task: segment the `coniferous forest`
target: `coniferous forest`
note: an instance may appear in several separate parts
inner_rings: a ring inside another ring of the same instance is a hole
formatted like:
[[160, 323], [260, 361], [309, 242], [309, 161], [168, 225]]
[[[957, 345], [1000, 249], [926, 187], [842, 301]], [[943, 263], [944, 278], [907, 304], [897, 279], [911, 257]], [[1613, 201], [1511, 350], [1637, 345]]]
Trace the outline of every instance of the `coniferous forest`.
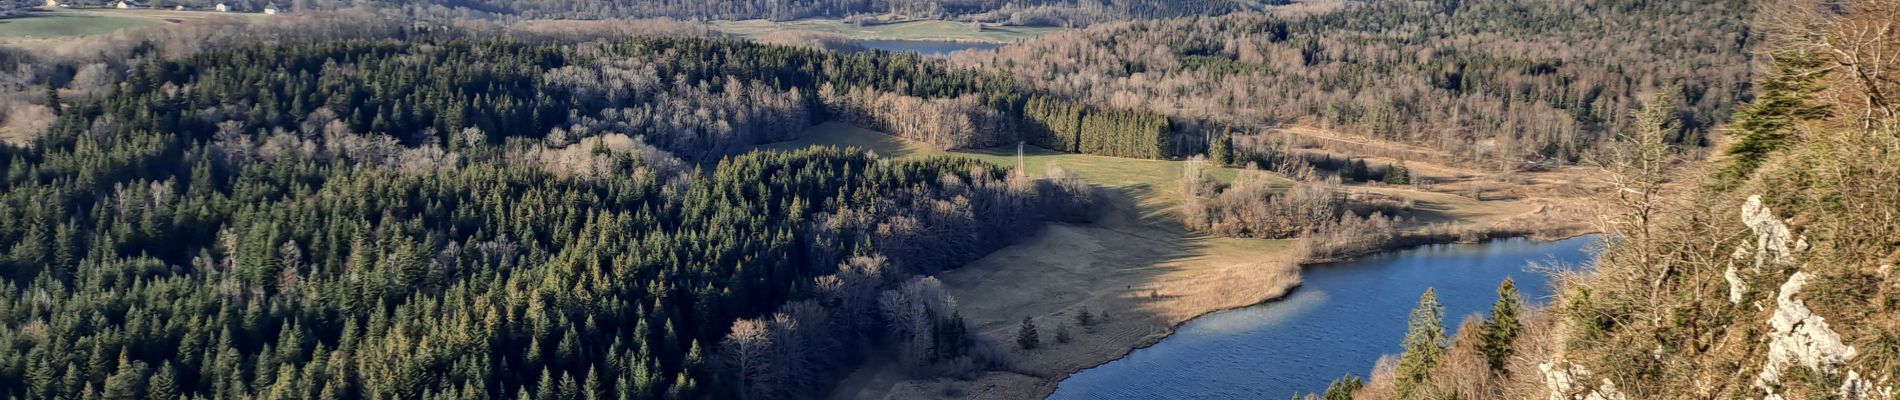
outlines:
[[[940, 71], [916, 58], [879, 54], [841, 55], [723, 41], [653, 38], [591, 45], [532, 44], [502, 41], [364, 41], [246, 48], [143, 63], [103, 95], [53, 100], [57, 119], [32, 148], [0, 146], [0, 244], [0, 394], [36, 398], [493, 398], [648, 398], [734, 395], [714, 352], [737, 320], [778, 314], [831, 321], [876, 317], [876, 294], [916, 274], [953, 268], [1036, 230], [1046, 210], [1069, 210], [1088, 195], [1072, 183], [1033, 180], [976, 160], [943, 158], [879, 160], [861, 151], [831, 148], [725, 157], [722, 150], [775, 138], [764, 120], [815, 121], [814, 82], [861, 85], [923, 96], [974, 90], [981, 77]], [[920, 358], [920, 363], [969, 359], [976, 344], [947, 310], [935, 316], [935, 336], [961, 350]], [[866, 348], [885, 324], [864, 321], [797, 333]], [[715, 123], [668, 119], [669, 106], [709, 110], [717, 99], [766, 109], [724, 109]], [[648, 126], [645, 138], [579, 132], [613, 115]], [[832, 368], [772, 390], [810, 395], [846, 369]], [[563, 77], [571, 66], [642, 72], [576, 83]], [[800, 355], [808, 363], [851, 363], [862, 349]], [[716, 163], [697, 169], [670, 154]], [[744, 96], [783, 96], [778, 104]]]

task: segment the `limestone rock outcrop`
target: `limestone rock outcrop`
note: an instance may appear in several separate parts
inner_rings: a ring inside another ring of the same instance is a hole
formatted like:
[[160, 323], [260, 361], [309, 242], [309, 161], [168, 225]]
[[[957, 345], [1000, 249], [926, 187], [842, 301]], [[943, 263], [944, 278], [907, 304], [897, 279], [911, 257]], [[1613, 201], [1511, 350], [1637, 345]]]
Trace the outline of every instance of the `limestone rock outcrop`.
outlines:
[[1593, 387], [1587, 382], [1591, 377], [1590, 371], [1582, 365], [1574, 364], [1560, 358], [1553, 361], [1539, 364], [1539, 370], [1543, 373], [1549, 400], [1628, 400], [1628, 396], [1618, 390], [1613, 382], [1606, 378], [1600, 380], [1600, 384]]

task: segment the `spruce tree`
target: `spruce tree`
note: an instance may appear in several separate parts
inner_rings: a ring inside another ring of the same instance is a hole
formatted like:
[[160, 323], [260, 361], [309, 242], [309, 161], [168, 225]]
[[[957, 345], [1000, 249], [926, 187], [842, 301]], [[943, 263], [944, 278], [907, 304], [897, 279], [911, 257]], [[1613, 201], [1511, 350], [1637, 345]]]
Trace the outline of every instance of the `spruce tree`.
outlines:
[[44, 101], [47, 108], [55, 115], [61, 114], [63, 109], [63, 102], [56, 87], [49, 84], [46, 88]]
[[1337, 379], [1328, 386], [1321, 399], [1326, 400], [1351, 400], [1355, 392], [1364, 387], [1364, 381], [1360, 378], [1351, 374], [1347, 374]]
[[1446, 355], [1442, 305], [1437, 300], [1433, 289], [1428, 288], [1421, 296], [1408, 321], [1408, 330], [1403, 339], [1404, 352], [1401, 356], [1397, 368], [1395, 390], [1398, 399], [1412, 399], [1429, 397], [1430, 389], [1430, 372]]
[[1403, 161], [1390, 165], [1386, 170], [1382, 179], [1383, 183], [1396, 185], [1409, 184], [1411, 181], [1411, 177], [1408, 169], [1405, 165]]
[[1216, 165], [1224, 166], [1229, 165], [1234, 162], [1232, 147], [1232, 139], [1230, 129], [1220, 133], [1210, 140], [1208, 155], [1209, 160]]
[[1786, 146], [1796, 123], [1825, 117], [1830, 113], [1826, 107], [1813, 101], [1812, 96], [1822, 89], [1818, 79], [1822, 76], [1819, 61], [1810, 56], [1790, 53], [1773, 54], [1770, 71], [1760, 78], [1761, 87], [1759, 96], [1753, 101], [1736, 109], [1730, 127], [1736, 140], [1724, 151], [1732, 157], [1729, 164], [1718, 175], [1721, 184], [1732, 184], [1750, 174], [1772, 153]]
[[1521, 297], [1512, 280], [1507, 277], [1497, 289], [1498, 299], [1491, 311], [1490, 317], [1483, 325], [1481, 351], [1484, 355], [1491, 369], [1500, 373], [1505, 372], [1506, 363], [1513, 352], [1512, 344], [1521, 331], [1521, 324], [1519, 320], [1519, 312]]
[[155, 374], [151, 377], [147, 393], [147, 398], [154, 400], [171, 400], [176, 399], [179, 395], [177, 377], [176, 373], [169, 362], [162, 362], [160, 367]]
[[1040, 342], [1034, 323], [1030, 317], [1025, 317], [1017, 335], [1016, 341], [1020, 348], [1026, 350], [1034, 349], [1039, 346]]

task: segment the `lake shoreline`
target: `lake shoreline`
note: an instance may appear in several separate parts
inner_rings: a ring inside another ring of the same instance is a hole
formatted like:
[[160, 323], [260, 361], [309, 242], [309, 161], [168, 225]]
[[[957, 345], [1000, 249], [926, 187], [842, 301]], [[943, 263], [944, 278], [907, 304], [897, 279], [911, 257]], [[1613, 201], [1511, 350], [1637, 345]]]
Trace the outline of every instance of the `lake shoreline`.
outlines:
[[[1232, 311], [1243, 310], [1288, 301], [1304, 290], [1321, 290], [1308, 288], [1311, 279], [1307, 279], [1300, 284], [1285, 291], [1280, 295], [1253, 305], [1216, 310], [1211, 310], [1204, 314], [1174, 325], [1170, 330], [1169, 334], [1150, 342], [1141, 343], [1116, 359], [1076, 369], [1060, 376], [1052, 377], [1056, 383], [1048, 385], [1048, 390], [1039, 392], [1037, 398], [1047, 398], [1056, 393], [1062, 383], [1079, 374], [1119, 361], [1127, 360], [1138, 351], [1152, 348], [1179, 333], [1185, 326], [1201, 321], [1205, 318]], [[1423, 250], [1438, 246], [1460, 246], [1506, 244], [1518, 240], [1538, 246], [1546, 246], [1572, 240], [1578, 240], [1596, 233], [1585, 232], [1561, 237], [1511, 236], [1485, 239], [1474, 243], [1455, 242], [1425, 243], [1393, 247], [1380, 251], [1368, 253], [1363, 256], [1377, 256]], [[1303, 277], [1313, 267], [1368, 262], [1373, 258], [1361, 256], [1351, 260], [1307, 263], [1300, 266]], [[1359, 374], [1356, 370], [1336, 371], [1340, 374], [1350, 373]], [[1346, 265], [1341, 268], [1370, 267], [1361, 265]], [[1369, 368], [1373, 365], [1367, 362], [1363, 367]], [[1324, 389], [1322, 385], [1311, 390]], [[1402, 319], [1393, 323], [1403, 323]], [[1397, 342], [1392, 343], [1395, 347]]]
[[[1312, 267], [1348, 263], [1387, 253], [1396, 253], [1436, 246], [1481, 244], [1520, 239], [1540, 244], [1549, 244], [1591, 235], [1592, 231], [1554, 236], [1526, 235], [1487, 238], [1474, 243], [1448, 242], [1417, 242], [1404, 245], [1393, 245], [1346, 260], [1304, 263], [1294, 265], [1294, 278], [1286, 284], [1247, 294], [1235, 293], [1223, 299], [1228, 301], [1221, 304], [1191, 309], [1179, 309], [1179, 317], [1145, 321], [1158, 324], [1154, 330], [1138, 335], [1117, 335], [1077, 334], [1078, 337], [1109, 336], [1115, 339], [1090, 343], [1096, 357], [1050, 356], [1045, 358], [1062, 359], [1070, 362], [1054, 365], [1017, 366], [1008, 371], [985, 371], [969, 381], [946, 378], [898, 380], [889, 390], [859, 389], [879, 394], [875, 396], [854, 396], [832, 393], [831, 399], [874, 398], [960, 398], [945, 393], [978, 392], [994, 393], [993, 398], [1047, 398], [1056, 392], [1063, 382], [1076, 375], [1115, 362], [1124, 360], [1139, 350], [1149, 349], [1176, 335], [1183, 327], [1210, 315], [1274, 304], [1284, 301], [1306, 289], [1305, 273]], [[1000, 331], [992, 330], [985, 332], [990, 338], [1013, 348], [1014, 343], [1008, 341], [1015, 330], [1011, 327]], [[1053, 327], [1038, 326], [1045, 342], [1051, 342]], [[1044, 356], [1044, 349], [1023, 358]], [[1238, 240], [1265, 240], [1261, 239], [1233, 239]]]

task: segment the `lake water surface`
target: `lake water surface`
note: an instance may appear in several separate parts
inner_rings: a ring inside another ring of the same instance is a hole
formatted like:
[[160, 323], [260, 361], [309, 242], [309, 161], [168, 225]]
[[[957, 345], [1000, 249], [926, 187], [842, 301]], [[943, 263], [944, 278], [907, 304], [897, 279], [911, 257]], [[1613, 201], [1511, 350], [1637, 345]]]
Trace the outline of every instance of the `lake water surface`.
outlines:
[[1553, 242], [1507, 239], [1478, 244], [1427, 246], [1373, 256], [1349, 262], [1309, 266], [1303, 270], [1304, 284], [1285, 298], [1260, 305], [1210, 314], [1190, 321], [1156, 345], [1131, 352], [1127, 357], [1079, 372], [1060, 383], [1050, 399], [1283, 399], [1295, 393], [1323, 391], [1327, 384], [1347, 372], [1365, 378], [1381, 355], [1399, 352], [1407, 318], [1419, 295], [1431, 286], [1446, 310], [1448, 332], [1469, 313], [1487, 312], [1495, 297], [1495, 288], [1505, 277], [1512, 277], [1528, 302], [1541, 305], [1550, 293], [1546, 271], [1555, 263], [1572, 268], [1594, 257], [1587, 249], [1597, 240], [1592, 236]]
[[963, 50], [987, 50], [1002, 47], [1002, 43], [970, 42], [919, 40], [858, 40], [857, 44], [867, 49], [882, 50], [896, 52], [916, 52], [926, 56], [945, 56], [952, 52]]

